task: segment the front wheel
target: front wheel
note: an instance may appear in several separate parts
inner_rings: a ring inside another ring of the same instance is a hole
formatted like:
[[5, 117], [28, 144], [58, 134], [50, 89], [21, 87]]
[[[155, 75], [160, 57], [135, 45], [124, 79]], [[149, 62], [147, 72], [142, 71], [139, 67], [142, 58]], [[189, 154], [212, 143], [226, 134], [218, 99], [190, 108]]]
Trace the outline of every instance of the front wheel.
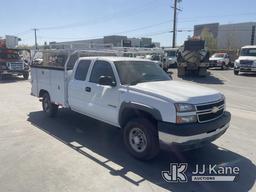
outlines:
[[29, 76], [29, 72], [25, 72], [27, 73], [23, 73], [23, 78], [26, 80], [28, 80]]
[[152, 159], [158, 155], [159, 151], [159, 141], [157, 129], [155, 125], [150, 121], [144, 118], [137, 118], [139, 119], [134, 119], [127, 123], [128, 124], [124, 127], [123, 134], [123, 139], [126, 147], [130, 153], [131, 155], [140, 160], [148, 160]]
[[55, 104], [51, 102], [50, 97], [48, 93], [45, 93], [43, 97], [42, 104], [43, 110], [47, 115], [49, 117], [55, 117], [58, 111], [58, 105]]

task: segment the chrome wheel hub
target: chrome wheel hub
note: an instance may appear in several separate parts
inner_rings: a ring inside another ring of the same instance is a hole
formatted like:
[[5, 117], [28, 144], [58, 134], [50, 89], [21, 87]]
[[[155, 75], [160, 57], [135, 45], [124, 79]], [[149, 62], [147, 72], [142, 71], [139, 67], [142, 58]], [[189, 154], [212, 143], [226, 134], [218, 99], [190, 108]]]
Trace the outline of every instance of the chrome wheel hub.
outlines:
[[145, 150], [147, 146], [147, 140], [145, 134], [141, 129], [137, 128], [132, 128], [129, 134], [129, 141], [130, 145], [134, 151], [135, 150], [137, 152], [141, 152], [145, 151]]

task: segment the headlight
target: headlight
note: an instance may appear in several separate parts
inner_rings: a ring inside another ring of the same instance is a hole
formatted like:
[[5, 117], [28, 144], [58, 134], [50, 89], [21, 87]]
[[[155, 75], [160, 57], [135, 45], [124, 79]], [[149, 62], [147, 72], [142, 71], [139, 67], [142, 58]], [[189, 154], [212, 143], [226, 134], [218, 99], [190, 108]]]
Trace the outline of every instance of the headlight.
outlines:
[[239, 67], [240, 65], [241, 64], [237, 61], [235, 61], [234, 65], [235, 67]]
[[197, 116], [195, 115], [190, 115], [188, 116], [177, 116], [176, 119], [176, 123], [178, 124], [193, 123], [197, 122]]
[[181, 103], [176, 103], [175, 105], [177, 113], [176, 118], [176, 123], [178, 124], [193, 123], [197, 122], [196, 108], [195, 105], [191, 104]]
[[177, 112], [189, 112], [196, 111], [196, 110], [195, 106], [191, 104], [177, 103], [175, 105]]

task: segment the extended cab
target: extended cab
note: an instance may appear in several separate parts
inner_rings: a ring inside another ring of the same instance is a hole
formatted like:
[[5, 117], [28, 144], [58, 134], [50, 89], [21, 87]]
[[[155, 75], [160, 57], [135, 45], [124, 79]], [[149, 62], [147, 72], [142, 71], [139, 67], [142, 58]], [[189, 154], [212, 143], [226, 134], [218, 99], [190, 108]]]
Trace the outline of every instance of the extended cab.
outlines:
[[129, 152], [136, 158], [146, 160], [154, 157], [159, 153], [160, 143], [169, 146], [175, 145], [186, 149], [208, 143], [213, 141], [225, 133], [228, 128], [231, 117], [230, 113], [225, 110], [225, 97], [218, 91], [196, 85], [172, 80], [158, 65], [151, 61], [142, 59], [119, 57], [80, 57], [75, 63], [71, 55], [66, 62], [64, 67], [56, 66], [46, 66], [32, 65], [32, 95], [42, 98], [42, 105], [43, 109], [48, 116], [52, 117], [56, 115], [59, 106], [65, 107], [77, 112], [107, 123], [117, 127], [121, 128], [125, 145]]

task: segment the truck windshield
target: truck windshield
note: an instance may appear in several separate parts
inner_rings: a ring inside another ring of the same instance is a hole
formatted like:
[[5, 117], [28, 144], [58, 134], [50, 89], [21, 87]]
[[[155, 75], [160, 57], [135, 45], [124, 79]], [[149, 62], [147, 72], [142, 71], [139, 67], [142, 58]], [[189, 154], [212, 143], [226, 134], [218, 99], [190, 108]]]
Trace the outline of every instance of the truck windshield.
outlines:
[[121, 83], [121, 84], [126, 85], [135, 85], [139, 83], [157, 81], [167, 81], [172, 79], [163, 71], [161, 67], [153, 62], [145, 61], [118, 61], [113, 63], [115, 64]]
[[153, 61], [161, 61], [161, 57], [158, 55], [153, 55], [152, 58]]
[[19, 55], [15, 53], [0, 53], [0, 59], [20, 59]]
[[241, 50], [240, 56], [252, 56], [256, 57], [256, 48], [245, 48]]
[[168, 57], [175, 57], [176, 55], [176, 51], [168, 51], [166, 52]]

